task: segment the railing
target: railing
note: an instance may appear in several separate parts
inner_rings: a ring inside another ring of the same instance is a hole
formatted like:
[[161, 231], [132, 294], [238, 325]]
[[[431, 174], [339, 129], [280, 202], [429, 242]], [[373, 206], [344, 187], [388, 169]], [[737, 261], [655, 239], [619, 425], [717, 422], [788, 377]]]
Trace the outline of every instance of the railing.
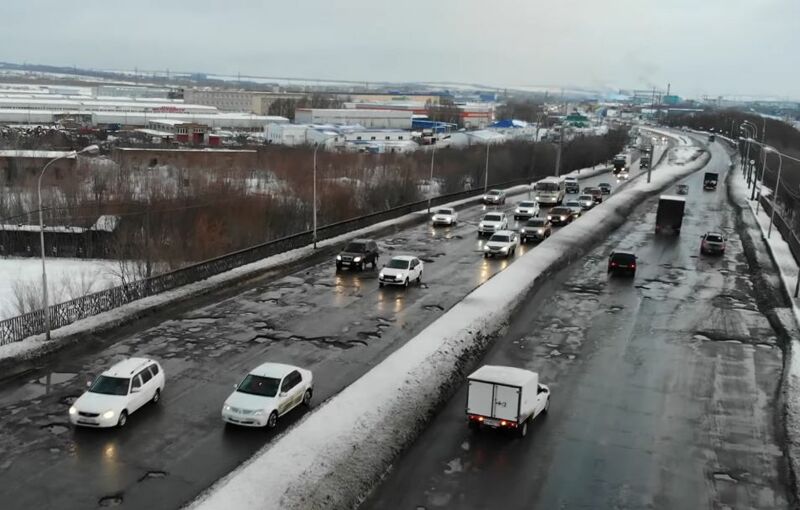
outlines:
[[[800, 241], [795, 233], [786, 221], [780, 214], [780, 210], [777, 210], [774, 219], [774, 227], [778, 231], [789, 246], [792, 255], [796, 262], [800, 263]], [[762, 196], [760, 199], [761, 206], [768, 215], [772, 215], [772, 203], [766, 196]]]
[[[56, 329], [97, 314], [108, 311], [131, 302], [177, 288], [286, 251], [310, 245], [313, 241], [312, 231], [305, 231], [191, 265], [166, 273], [131, 283], [107, 289], [49, 307], [51, 328]], [[318, 240], [329, 239], [362, 228], [424, 209], [428, 203], [427, 199], [366, 215], [323, 226], [316, 231]], [[43, 310], [37, 310], [18, 316], [0, 321], [0, 345], [12, 343], [46, 331]], [[434, 197], [431, 201], [431, 207], [480, 194], [483, 190], [479, 188]], [[529, 183], [531, 179], [523, 178], [492, 185], [497, 188]]]

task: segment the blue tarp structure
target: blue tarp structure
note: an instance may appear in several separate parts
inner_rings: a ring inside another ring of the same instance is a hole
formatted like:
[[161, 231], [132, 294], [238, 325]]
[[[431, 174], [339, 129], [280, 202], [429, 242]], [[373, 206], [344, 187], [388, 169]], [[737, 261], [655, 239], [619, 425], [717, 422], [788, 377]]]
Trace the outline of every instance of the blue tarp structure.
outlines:
[[412, 121], [412, 129], [417, 130], [429, 129], [436, 133], [448, 132], [456, 130], [457, 126], [453, 124], [425, 119], [420, 119], [414, 118]]
[[528, 123], [524, 121], [512, 119], [503, 119], [495, 122], [488, 127], [493, 128], [523, 128], [528, 126]]

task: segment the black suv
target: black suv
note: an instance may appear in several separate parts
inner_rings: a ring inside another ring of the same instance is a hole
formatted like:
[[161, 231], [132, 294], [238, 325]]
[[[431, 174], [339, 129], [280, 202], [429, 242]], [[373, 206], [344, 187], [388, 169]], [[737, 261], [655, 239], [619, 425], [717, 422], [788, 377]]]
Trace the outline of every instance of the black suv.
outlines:
[[608, 273], [615, 274], [624, 274], [630, 276], [634, 276], [636, 271], [636, 263], [637, 259], [634, 254], [626, 252], [612, 252], [609, 257], [608, 266]]
[[354, 268], [359, 270], [363, 270], [367, 264], [371, 264], [373, 269], [377, 268], [379, 253], [377, 244], [374, 240], [366, 239], [355, 239], [349, 243], [341, 253], [336, 256], [336, 270], [338, 271], [345, 267]]

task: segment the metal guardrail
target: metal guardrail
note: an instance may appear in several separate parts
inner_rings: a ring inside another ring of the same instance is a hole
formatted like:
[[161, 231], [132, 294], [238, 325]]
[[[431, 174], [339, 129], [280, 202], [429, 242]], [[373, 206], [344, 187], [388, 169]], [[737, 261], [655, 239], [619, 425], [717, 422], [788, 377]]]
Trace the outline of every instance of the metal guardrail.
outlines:
[[[774, 218], [774, 226], [789, 246], [792, 255], [796, 262], [800, 263], [800, 239], [798, 239], [797, 235], [791, 228], [786, 220], [781, 216], [779, 211], [776, 211]], [[763, 196], [760, 199], [761, 206], [768, 215], [772, 215], [772, 202], [767, 197]]]
[[[169, 272], [138, 281], [100, 291], [68, 301], [50, 306], [51, 329], [55, 329], [138, 300], [193, 283], [264, 258], [312, 244], [312, 231], [305, 231], [191, 265]], [[428, 203], [428, 199], [323, 226], [317, 232], [318, 241], [329, 239], [359, 229], [425, 209]], [[44, 314], [42, 309], [0, 321], [0, 345], [12, 343], [45, 332]], [[480, 195], [483, 190], [479, 188], [432, 197], [431, 206], [436, 206], [460, 199]], [[492, 187], [505, 187], [530, 183], [529, 177], [500, 183], [493, 183]]]

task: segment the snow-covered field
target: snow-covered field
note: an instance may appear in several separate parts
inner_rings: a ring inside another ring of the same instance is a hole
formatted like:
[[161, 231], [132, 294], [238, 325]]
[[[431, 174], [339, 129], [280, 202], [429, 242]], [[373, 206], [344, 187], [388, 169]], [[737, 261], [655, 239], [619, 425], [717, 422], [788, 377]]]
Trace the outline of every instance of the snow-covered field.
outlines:
[[595, 212], [564, 228], [481, 286], [386, 359], [279, 438], [273, 441], [247, 463], [219, 482], [191, 506], [195, 509], [212, 510], [351, 508], [355, 506], [388, 467], [396, 454], [412, 440], [453, 384], [461, 380], [460, 368], [463, 361], [483, 351], [490, 336], [503, 327], [516, 303], [553, 270], [582, 256], [590, 247], [624, 222], [633, 208], [648, 197], [704, 166], [709, 154], [695, 151], [681, 151], [680, 162], [658, 166], [649, 184], [640, 178], [595, 208]]
[[[46, 262], [50, 303], [59, 303], [119, 284], [115, 274], [119, 267], [117, 262], [104, 260], [70, 259], [64, 258], [48, 258]], [[0, 258], [0, 320], [19, 315], [16, 298], [32, 291], [37, 299], [41, 294], [42, 267], [40, 258]]]

